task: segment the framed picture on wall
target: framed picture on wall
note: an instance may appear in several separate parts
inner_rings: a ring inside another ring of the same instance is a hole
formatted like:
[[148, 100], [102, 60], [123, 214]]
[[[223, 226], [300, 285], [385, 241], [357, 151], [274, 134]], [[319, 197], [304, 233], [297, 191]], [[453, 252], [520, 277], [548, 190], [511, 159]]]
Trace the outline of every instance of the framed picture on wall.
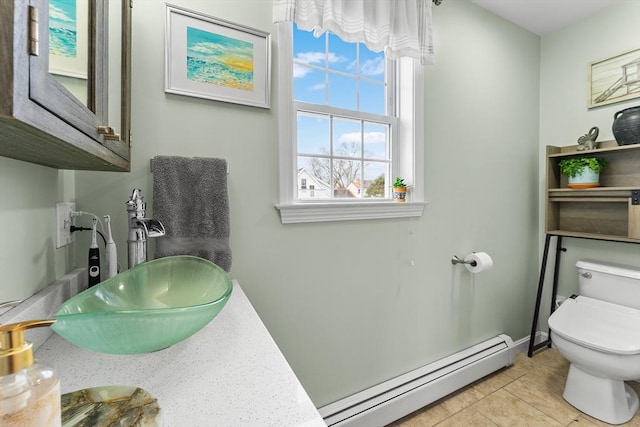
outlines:
[[165, 56], [165, 92], [175, 94], [264, 108], [270, 108], [270, 37], [268, 33], [167, 4], [165, 39], [166, 43]]
[[636, 98], [640, 98], [640, 48], [625, 52], [612, 57], [590, 63], [588, 69], [588, 108], [592, 108]]

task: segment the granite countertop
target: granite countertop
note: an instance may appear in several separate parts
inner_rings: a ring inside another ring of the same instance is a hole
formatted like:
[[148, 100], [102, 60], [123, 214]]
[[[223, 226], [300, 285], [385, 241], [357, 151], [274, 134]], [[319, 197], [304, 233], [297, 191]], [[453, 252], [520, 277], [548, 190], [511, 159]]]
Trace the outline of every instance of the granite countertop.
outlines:
[[35, 354], [36, 359], [53, 367], [60, 375], [62, 393], [93, 387], [119, 385], [140, 387], [158, 399], [163, 423], [166, 427], [201, 426], [312, 427], [326, 425], [237, 282], [233, 281], [234, 287], [232, 295], [226, 306], [212, 322], [193, 336], [169, 348], [152, 353], [131, 355], [111, 355], [97, 353], [77, 347], [54, 334], [41, 344]]

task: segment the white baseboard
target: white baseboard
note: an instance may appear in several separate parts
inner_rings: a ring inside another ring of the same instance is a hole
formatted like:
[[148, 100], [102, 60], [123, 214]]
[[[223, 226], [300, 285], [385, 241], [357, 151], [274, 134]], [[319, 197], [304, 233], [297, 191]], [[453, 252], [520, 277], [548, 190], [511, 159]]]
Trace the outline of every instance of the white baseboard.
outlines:
[[[530, 337], [526, 336], [514, 342], [515, 345], [514, 350], [517, 353], [528, 352]], [[541, 331], [537, 331], [534, 337], [534, 346], [545, 341], [548, 339], [548, 333]]]
[[[489, 374], [512, 364], [517, 353], [527, 353], [530, 340], [528, 336], [514, 342], [506, 335], [499, 336], [392, 379], [320, 408], [320, 412], [328, 426], [341, 427], [367, 427], [384, 426], [429, 404]], [[547, 340], [548, 334], [540, 331], [535, 334], [535, 345]]]

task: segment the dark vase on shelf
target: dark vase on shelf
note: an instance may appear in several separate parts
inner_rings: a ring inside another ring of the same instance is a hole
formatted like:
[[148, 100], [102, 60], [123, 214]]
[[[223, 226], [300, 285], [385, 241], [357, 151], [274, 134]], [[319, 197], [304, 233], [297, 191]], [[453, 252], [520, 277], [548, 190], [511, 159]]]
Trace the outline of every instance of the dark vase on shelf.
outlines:
[[615, 113], [612, 128], [613, 133], [618, 145], [626, 145], [640, 143], [640, 106], [636, 106], [619, 111]]

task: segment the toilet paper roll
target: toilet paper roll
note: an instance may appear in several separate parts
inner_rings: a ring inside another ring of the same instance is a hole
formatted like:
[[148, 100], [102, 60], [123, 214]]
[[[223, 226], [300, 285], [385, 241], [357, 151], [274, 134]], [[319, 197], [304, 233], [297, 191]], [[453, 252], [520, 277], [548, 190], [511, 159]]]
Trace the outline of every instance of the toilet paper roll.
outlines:
[[472, 273], [479, 273], [488, 269], [492, 268], [493, 264], [493, 260], [487, 253], [483, 252], [475, 252], [466, 256], [464, 260], [466, 262], [471, 262], [465, 264], [465, 268]]

